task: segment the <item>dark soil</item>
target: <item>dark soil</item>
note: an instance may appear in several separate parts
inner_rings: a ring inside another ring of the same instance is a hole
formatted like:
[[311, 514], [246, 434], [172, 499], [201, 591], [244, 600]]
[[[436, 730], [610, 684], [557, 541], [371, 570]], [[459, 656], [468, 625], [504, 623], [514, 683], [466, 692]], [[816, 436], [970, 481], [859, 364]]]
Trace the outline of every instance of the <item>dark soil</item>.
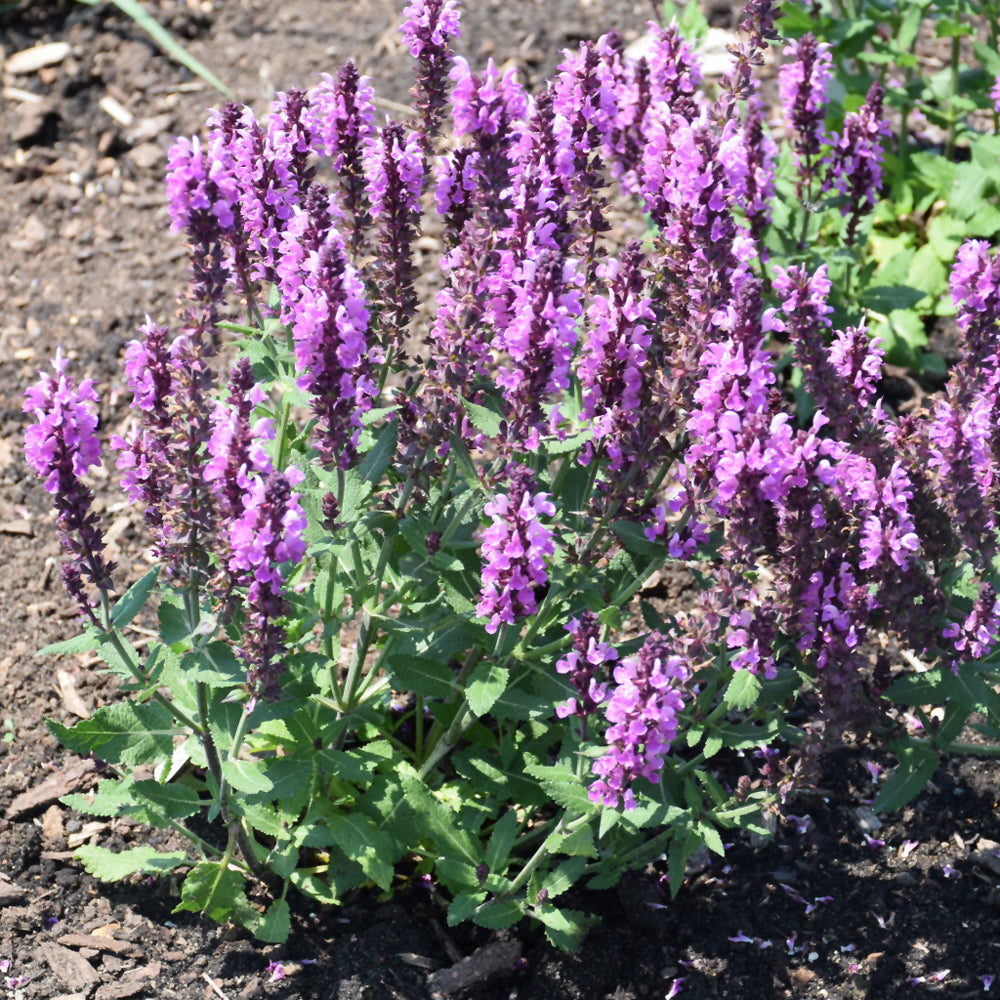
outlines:
[[[92, 766], [63, 752], [43, 725], [46, 716], [68, 724], [114, 697], [114, 686], [89, 658], [38, 659], [33, 651], [76, 632], [76, 611], [62, 591], [49, 503], [21, 458], [21, 393], [59, 343], [102, 392], [104, 429], [116, 431], [127, 417], [119, 361], [145, 314], [169, 323], [185, 273], [184, 249], [168, 228], [162, 177], [172, 137], [199, 131], [217, 95], [159, 53], [111, 4], [94, 7], [38, 0], [0, 16], [0, 60], [42, 42], [67, 42], [71, 50], [57, 63], [19, 76], [4, 70], [0, 125], [0, 565], [0, 736], [0, 870], [0, 981], [13, 997], [111, 1000], [125, 997], [421, 1000], [430, 996], [428, 976], [491, 943], [491, 934], [472, 928], [448, 929], [436, 896], [404, 885], [390, 902], [358, 894], [338, 909], [316, 912], [299, 899], [288, 945], [266, 946], [188, 913], [173, 915], [178, 889], [171, 879], [100, 885], [72, 860], [73, 849], [88, 841], [116, 849], [148, 840], [149, 832], [127, 821], [93, 821], [58, 804], [59, 797], [93, 784]], [[616, 891], [572, 901], [601, 918], [575, 957], [552, 950], [536, 927], [521, 924], [506, 935], [523, 954], [471, 988], [475, 997], [592, 1000], [667, 997], [681, 978], [683, 998], [908, 998], [926, 993], [955, 998], [983, 993], [983, 976], [1000, 975], [1000, 869], [997, 803], [1000, 763], [970, 759], [947, 761], [912, 806], [875, 829], [862, 807], [876, 787], [865, 765], [891, 761], [857, 745], [824, 757], [819, 791], [789, 802], [789, 811], [810, 821], [805, 833], [783, 820], [771, 844], [736, 843], [710, 865], [694, 864], [676, 901], [662, 892], [659, 869], [635, 876]], [[307, 85], [349, 57], [375, 79], [379, 96], [405, 103], [411, 70], [397, 40], [398, 0], [234, 0], [222, 5], [146, 1], [161, 22], [260, 113], [276, 89]], [[474, 63], [512, 58], [534, 85], [556, 66], [560, 50], [615, 26], [629, 40], [640, 35], [648, 0], [467, 0], [461, 50]], [[109, 476], [95, 485], [122, 578], [144, 571], [141, 534]], [[282, 962], [287, 978], [273, 982], [268, 962]], [[726, 22], [726, 5], [712, 9], [713, 23]]]

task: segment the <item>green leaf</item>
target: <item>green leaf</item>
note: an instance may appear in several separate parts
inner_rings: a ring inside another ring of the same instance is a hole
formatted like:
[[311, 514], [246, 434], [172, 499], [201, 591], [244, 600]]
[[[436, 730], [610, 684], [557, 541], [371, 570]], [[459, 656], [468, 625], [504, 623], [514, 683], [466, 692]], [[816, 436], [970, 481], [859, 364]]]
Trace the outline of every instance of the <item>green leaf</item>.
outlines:
[[366, 875], [384, 890], [388, 890], [393, 879], [394, 845], [392, 839], [371, 820], [356, 811], [328, 816], [327, 823], [335, 842], [347, 857], [359, 864]]
[[722, 749], [724, 741], [720, 734], [713, 732], [707, 734], [704, 742], [703, 753], [706, 760], [710, 759], [716, 755]]
[[873, 807], [876, 812], [891, 812], [906, 804], [919, 794], [940, 763], [939, 754], [930, 746], [904, 738], [889, 745], [901, 762], [895, 771], [883, 785], [876, 799]]
[[868, 287], [859, 296], [859, 300], [864, 307], [885, 315], [896, 309], [909, 309], [913, 307], [924, 298], [925, 292], [903, 285], [885, 286]]
[[112, 623], [118, 628], [122, 629], [133, 620], [136, 614], [141, 610], [157, 581], [159, 570], [158, 565], [148, 572], [130, 588], [117, 602], [111, 616]]
[[77, 849], [74, 857], [81, 862], [88, 873], [103, 881], [118, 881], [134, 874], [159, 875], [190, 863], [185, 851], [166, 852], [162, 853], [150, 846], [142, 846], [119, 852], [115, 852], [99, 846], [87, 844]]
[[941, 700], [943, 675], [941, 666], [936, 666], [926, 671], [901, 677], [892, 684], [883, 694], [883, 698], [891, 702], [904, 705], [913, 706], [933, 704]]
[[173, 595], [162, 595], [157, 612], [161, 640], [169, 645], [174, 645], [187, 639], [192, 632], [185, 612], [178, 598]]
[[[957, 251], [966, 238], [966, 224], [945, 211], [933, 218], [927, 230], [928, 241], [941, 261], [950, 266], [955, 259]], [[894, 308], [908, 308], [916, 303], [911, 302], [906, 305], [894, 306]]]
[[485, 862], [490, 873], [502, 875], [506, 872], [510, 862], [509, 855], [518, 833], [519, 825], [514, 809], [508, 809], [495, 825], [486, 847]]
[[246, 794], [261, 793], [270, 793], [273, 789], [273, 784], [266, 772], [264, 762], [255, 760], [231, 759], [222, 763], [222, 775], [234, 790]]
[[687, 863], [690, 858], [703, 842], [697, 831], [690, 826], [689, 821], [686, 819], [678, 824], [678, 828], [671, 840], [668, 858], [669, 885], [672, 898], [676, 896], [682, 885]]
[[398, 773], [407, 804], [423, 829], [414, 831], [419, 837], [425, 834], [431, 837], [439, 854], [443, 856], [450, 852], [474, 866], [482, 862], [482, 850], [478, 840], [457, 825], [454, 811], [427, 787], [409, 764], [401, 764]]
[[547, 899], [550, 901], [565, 893], [580, 879], [588, 864], [587, 857], [573, 857], [561, 863], [544, 877], [541, 884], [541, 889], [547, 893]]
[[448, 908], [447, 915], [447, 923], [449, 927], [456, 926], [473, 917], [476, 908], [485, 901], [487, 894], [484, 890], [474, 892], [461, 892], [455, 896]]
[[92, 752], [98, 757], [111, 763], [131, 768], [141, 764], [154, 764], [171, 758], [175, 730], [170, 713], [158, 703], [136, 704], [122, 702], [99, 708], [90, 719], [79, 722], [71, 729], [51, 720], [46, 720], [47, 727], [70, 751], [85, 756]]
[[468, 401], [463, 400], [469, 419], [476, 428], [488, 437], [494, 439], [498, 437], [500, 430], [501, 416], [491, 409]]
[[538, 779], [543, 789], [552, 801], [563, 808], [587, 815], [596, 812], [597, 806], [590, 800], [587, 787], [579, 781], [568, 767], [546, 766], [536, 762], [525, 765], [525, 772]]
[[475, 912], [472, 919], [476, 925], [493, 930], [498, 930], [510, 927], [519, 921], [523, 915], [521, 907], [517, 902], [511, 900], [504, 902], [492, 902]]
[[194, 867], [184, 881], [181, 892], [181, 901], [174, 909], [174, 913], [183, 911], [202, 912], [215, 922], [223, 923], [230, 919], [243, 923], [258, 916], [244, 894], [244, 876], [238, 871], [217, 862], [201, 862]]
[[546, 937], [552, 945], [564, 951], [572, 953], [576, 951], [584, 935], [594, 921], [581, 911], [557, 908], [546, 902], [543, 906], [532, 908], [531, 915], [540, 921], [545, 928]]
[[98, 648], [101, 640], [100, 632], [93, 628], [88, 628], [85, 632], [69, 639], [49, 644], [36, 652], [36, 656], [54, 655], [59, 656], [88, 652]]
[[761, 689], [761, 683], [756, 676], [748, 670], [737, 670], [730, 681], [723, 696], [723, 703], [728, 709], [746, 710], [752, 707], [757, 702]]
[[488, 713], [505, 690], [509, 679], [509, 668], [491, 660], [485, 660], [478, 665], [468, 679], [465, 692], [466, 699], [472, 711], [478, 718]]
[[192, 682], [200, 682], [212, 687], [239, 687], [246, 683], [246, 665], [241, 662], [228, 644], [217, 640], [185, 654], [182, 661], [182, 668], [187, 679]]
[[391, 657], [387, 668], [395, 680], [394, 689], [413, 692], [431, 698], [446, 699], [451, 695], [454, 685], [454, 674], [445, 661], [400, 654]]
[[290, 909], [287, 900], [283, 897], [275, 900], [259, 920], [248, 927], [258, 939], [268, 942], [282, 943], [287, 940], [290, 930]]
[[398, 427], [394, 423], [380, 428], [375, 446], [366, 454], [358, 466], [358, 471], [362, 479], [373, 486], [378, 483], [389, 466], [396, 452]]

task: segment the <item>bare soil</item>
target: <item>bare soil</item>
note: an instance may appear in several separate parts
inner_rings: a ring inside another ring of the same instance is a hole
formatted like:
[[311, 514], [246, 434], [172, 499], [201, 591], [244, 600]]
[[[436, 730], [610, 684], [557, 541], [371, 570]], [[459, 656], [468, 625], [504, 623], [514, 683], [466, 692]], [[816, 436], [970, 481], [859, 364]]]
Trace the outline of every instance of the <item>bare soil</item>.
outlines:
[[[297, 899], [290, 942], [272, 947], [188, 913], [173, 915], [178, 887], [169, 879], [104, 886], [73, 862], [72, 849], [87, 841], [117, 848], [147, 841], [150, 833], [128, 821], [94, 822], [58, 804], [59, 797], [94, 783], [93, 764], [63, 752], [44, 726], [46, 716], [68, 724], [116, 696], [112, 682], [88, 658], [39, 659], [33, 651], [76, 632], [76, 610], [62, 591], [49, 501], [21, 458], [23, 390], [61, 343], [80, 372], [97, 379], [106, 431], [118, 430], [127, 413], [118, 362], [145, 315], [169, 323], [185, 273], [184, 250], [169, 229], [162, 182], [167, 150], [175, 135], [197, 133], [219, 96], [163, 55], [114, 7], [37, 0], [0, 15], [0, 61], [42, 42], [65, 42], [71, 48], [57, 63], [21, 74], [3, 68], [0, 137], [0, 738], [0, 841], [0, 988], [17, 998], [313, 998], [325, 1000], [424, 1000], [432, 995], [427, 976], [492, 943], [491, 934], [474, 928], [448, 929], [436, 897], [404, 884], [389, 902], [357, 893], [338, 909], [318, 911]], [[710, 865], [694, 865], [677, 900], [667, 898], [656, 866], [602, 895], [581, 894], [572, 904], [602, 917], [575, 957], [551, 949], [537, 927], [522, 923], [505, 935], [523, 954], [469, 991], [483, 1000], [592, 1000], [666, 997], [682, 977], [681, 997], [747, 1000], [980, 995], [984, 976], [1000, 975], [1000, 858], [996, 857], [1000, 763], [973, 759], [947, 760], [913, 805], [874, 828], [863, 804], [875, 791], [867, 765], [892, 763], [865, 746], [847, 746], [825, 757], [819, 789], [790, 803], [790, 811], [811, 821], [803, 834], [786, 821], [769, 844], [736, 843]], [[308, 85], [351, 57], [388, 100], [406, 102], [411, 69], [395, 35], [402, 3], [395, 0], [234, 0], [218, 5], [146, 0], [146, 7], [246, 102], [263, 113], [275, 89]], [[557, 66], [560, 50], [615, 27], [630, 41], [652, 9], [645, 0], [467, 0], [460, 51], [473, 62], [513, 59], [534, 86]], [[143, 572], [142, 538], [109, 475], [95, 484], [124, 579]], [[283, 962], [286, 978], [273, 982], [267, 963]], [[712, 17], [726, 23], [725, 4]]]

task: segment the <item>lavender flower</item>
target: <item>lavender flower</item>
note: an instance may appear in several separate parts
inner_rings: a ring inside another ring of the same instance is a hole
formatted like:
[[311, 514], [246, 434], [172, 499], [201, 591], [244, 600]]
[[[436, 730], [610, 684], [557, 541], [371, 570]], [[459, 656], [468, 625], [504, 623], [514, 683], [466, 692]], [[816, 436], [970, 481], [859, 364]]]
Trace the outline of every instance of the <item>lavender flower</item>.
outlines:
[[405, 20], [400, 30], [404, 43], [417, 61], [416, 84], [411, 92], [421, 120], [420, 134], [426, 155], [430, 150], [430, 141], [439, 130], [442, 113], [447, 97], [447, 67], [452, 55], [449, 40], [460, 35], [461, 17], [458, 0], [412, 0], [403, 11]]
[[95, 433], [98, 421], [93, 405], [100, 401], [91, 379], [85, 379], [78, 387], [66, 371], [68, 361], [59, 348], [52, 362], [56, 377], [42, 372], [38, 382], [26, 390], [23, 409], [37, 421], [25, 431], [25, 458], [43, 480], [46, 491], [52, 494], [63, 543], [73, 560], [63, 568], [63, 577], [72, 596], [77, 600], [82, 612], [96, 624], [93, 606], [82, 587], [84, 578], [103, 592], [112, 588], [111, 574], [115, 566], [103, 558], [103, 538], [97, 526], [98, 518], [91, 508], [93, 497], [91, 492], [79, 479], [100, 463], [100, 445]]
[[685, 704], [679, 688], [689, 679], [690, 671], [682, 657], [672, 654], [672, 647], [665, 636], [653, 632], [637, 655], [626, 659], [613, 670], [616, 687], [605, 704], [605, 715], [611, 724], [605, 735], [609, 748], [606, 754], [594, 763], [593, 770], [598, 777], [589, 790], [590, 799], [616, 808], [621, 800], [626, 810], [635, 808], [634, 794], [630, 786], [639, 776], [658, 784], [664, 756], [676, 734], [679, 714]]
[[512, 625], [519, 619], [532, 615], [538, 611], [534, 590], [548, 583], [546, 558], [555, 552], [553, 531], [539, 520], [541, 516], [553, 516], [556, 508], [545, 492], [533, 492], [534, 484], [532, 475], [527, 470], [516, 469], [510, 473], [510, 483], [506, 493], [498, 493], [485, 506], [484, 513], [493, 520], [482, 536], [482, 588], [476, 615], [490, 618], [485, 630], [491, 634], [496, 633], [501, 624]]

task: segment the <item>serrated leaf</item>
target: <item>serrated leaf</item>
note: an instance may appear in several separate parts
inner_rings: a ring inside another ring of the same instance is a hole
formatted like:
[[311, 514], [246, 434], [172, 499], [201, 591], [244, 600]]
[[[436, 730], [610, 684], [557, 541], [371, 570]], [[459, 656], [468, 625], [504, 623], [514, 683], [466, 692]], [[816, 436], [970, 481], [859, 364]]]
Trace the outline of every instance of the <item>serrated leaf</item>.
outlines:
[[223, 923], [231, 918], [241, 923], [250, 918], [249, 911], [256, 916], [244, 893], [245, 879], [240, 872], [216, 862], [201, 862], [194, 867], [185, 879], [181, 891], [181, 902], [174, 908], [173, 913], [187, 911], [203, 913], [216, 922]]
[[575, 952], [592, 921], [587, 915], [579, 911], [558, 908], [547, 903], [541, 906], [533, 908], [531, 915], [540, 921], [545, 928], [546, 937], [553, 946], [570, 953]]
[[157, 613], [160, 635], [163, 642], [172, 645], [183, 641], [190, 636], [191, 630], [187, 617], [177, 598], [172, 595], [166, 595], [161, 598]]
[[491, 903], [485, 906], [473, 915], [473, 924], [492, 930], [498, 930], [510, 927], [521, 919], [523, 915], [521, 906], [512, 900], [500, 903]]
[[101, 759], [130, 768], [142, 764], [154, 764], [171, 757], [175, 730], [170, 713], [158, 703], [136, 704], [121, 702], [99, 708], [90, 719], [79, 722], [71, 729], [51, 720], [46, 720], [47, 726], [66, 748], [84, 756], [92, 752]]
[[246, 683], [246, 665], [239, 660], [230, 646], [226, 642], [214, 641], [185, 654], [182, 660], [182, 670], [189, 681], [203, 683], [211, 687], [238, 687]]
[[290, 930], [290, 909], [287, 900], [283, 897], [274, 901], [264, 914], [248, 928], [259, 939], [267, 942], [282, 943], [287, 940]]
[[477, 907], [486, 900], [487, 894], [484, 890], [476, 892], [461, 892], [455, 896], [448, 908], [447, 915], [447, 925], [452, 927], [464, 922], [472, 917]]
[[588, 864], [587, 857], [573, 857], [561, 863], [544, 877], [541, 884], [541, 889], [545, 891], [549, 902], [567, 891], [580, 879]]
[[222, 775], [234, 790], [247, 794], [262, 793], [271, 793], [273, 789], [273, 784], [266, 772], [264, 762], [254, 760], [230, 759], [222, 763]]
[[510, 809], [501, 816], [500, 820], [496, 823], [487, 844], [485, 854], [485, 862], [490, 873], [503, 875], [509, 866], [509, 854], [518, 834], [519, 824], [514, 810]]
[[702, 839], [695, 830], [691, 827], [686, 819], [679, 827], [672, 838], [668, 855], [668, 868], [670, 892], [672, 897], [676, 897], [682, 885], [687, 863], [690, 858], [702, 843]]
[[431, 659], [406, 655], [394, 655], [388, 665], [388, 669], [397, 682], [393, 689], [411, 692], [433, 698], [442, 699], [448, 698], [452, 692], [454, 684], [454, 674], [447, 664], [438, 659]]
[[505, 691], [509, 678], [509, 668], [491, 660], [485, 660], [478, 665], [468, 679], [465, 692], [466, 699], [474, 715], [481, 717], [489, 711]]
[[393, 876], [394, 847], [392, 839], [366, 816], [355, 811], [350, 813], [328, 816], [327, 823], [335, 842], [347, 857], [359, 864], [366, 876], [385, 890], [389, 889]]
[[99, 647], [101, 639], [100, 633], [95, 629], [88, 629], [87, 631], [69, 639], [49, 644], [37, 651], [35, 656], [45, 656], [49, 655], [60, 656], [89, 652]]
[[432, 837], [441, 856], [451, 852], [475, 867], [482, 861], [481, 847], [477, 839], [455, 825], [455, 813], [433, 793], [416, 774], [410, 766], [404, 764], [398, 769], [407, 804], [428, 835]]
[[111, 615], [112, 622], [117, 628], [122, 629], [131, 622], [137, 613], [141, 610], [158, 579], [159, 566], [152, 569], [128, 589], [115, 605]]
[[568, 767], [546, 766], [536, 762], [525, 765], [525, 772], [538, 779], [543, 789], [553, 802], [569, 810], [584, 814], [590, 814], [596, 811], [597, 807], [590, 799], [587, 787], [578, 780]]
[[748, 670], [736, 670], [728, 685], [723, 697], [723, 703], [728, 709], [745, 710], [750, 708], [757, 702], [761, 689], [761, 684], [758, 678]]
[[500, 430], [501, 416], [490, 409], [478, 404], [463, 400], [469, 419], [476, 428], [488, 437], [495, 439], [499, 434]]
[[716, 827], [707, 822], [702, 821], [697, 823], [695, 829], [708, 849], [719, 856], [724, 856], [725, 851], [722, 839]]
[[82, 845], [75, 853], [74, 857], [81, 862], [88, 873], [103, 881], [118, 881], [134, 874], [158, 875], [171, 871], [182, 865], [191, 863], [184, 851], [160, 852], [153, 847], [142, 846], [119, 852], [115, 852], [95, 845]]
[[932, 747], [909, 740], [902, 740], [889, 745], [901, 762], [895, 771], [882, 786], [873, 806], [875, 812], [891, 812], [903, 806], [919, 794], [936, 769], [940, 761], [939, 755]]
[[707, 735], [706, 736], [702, 752], [706, 760], [708, 760], [715, 756], [723, 747], [723, 740], [722, 736], [714, 732]]

